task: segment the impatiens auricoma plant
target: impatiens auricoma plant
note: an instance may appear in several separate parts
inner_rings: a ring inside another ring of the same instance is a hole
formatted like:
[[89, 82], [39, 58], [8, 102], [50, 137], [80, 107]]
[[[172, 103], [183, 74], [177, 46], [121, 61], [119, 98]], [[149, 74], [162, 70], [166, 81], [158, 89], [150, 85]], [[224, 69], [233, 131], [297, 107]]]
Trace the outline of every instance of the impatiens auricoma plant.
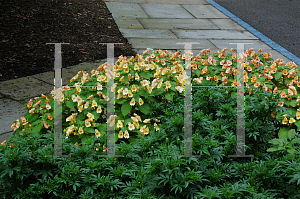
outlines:
[[[121, 138], [133, 143], [140, 135], [146, 135], [150, 133], [154, 133], [159, 130], [159, 120], [150, 121], [149, 116], [152, 110], [152, 102], [161, 102], [173, 101], [173, 97], [184, 97], [185, 69], [184, 65], [187, 54], [182, 56], [177, 52], [173, 54], [166, 51], [147, 49], [143, 54], [127, 59], [121, 55], [116, 63], [114, 76], [115, 82], [112, 91], [118, 94], [115, 98], [115, 116], [108, 119], [107, 124], [116, 126], [115, 143]], [[27, 107], [28, 111], [26, 115], [12, 124], [12, 128], [16, 133], [29, 132], [45, 133], [53, 130], [54, 104], [54, 97], [64, 105], [62, 117], [64, 133], [77, 146], [81, 143], [90, 144], [91, 136], [100, 136], [106, 134], [106, 123], [107, 87], [107, 63], [99, 66], [98, 70], [93, 70], [90, 78], [88, 73], [79, 71], [77, 75], [71, 79], [71, 84], [66, 87], [56, 90], [59, 92], [52, 91], [52, 97], [48, 97], [43, 94], [23, 106]], [[268, 92], [279, 92], [281, 96], [280, 106], [288, 108], [285, 114], [276, 110], [272, 111], [272, 117], [283, 122], [277, 127], [288, 127], [282, 130], [287, 131], [296, 128], [300, 129], [300, 114], [298, 109], [300, 100], [298, 92], [300, 86], [298, 66], [293, 62], [285, 64], [280, 58], [274, 62], [270, 53], [261, 54], [262, 50], [260, 48], [257, 55], [251, 48], [241, 55], [248, 60], [241, 65], [244, 66], [244, 79], [246, 86], [245, 94], [254, 94], [256, 89], [261, 86]], [[238, 84], [235, 78], [237, 74], [237, 54], [231, 54], [225, 55], [226, 48], [209, 56], [210, 49], [203, 50], [196, 56], [191, 56], [192, 82], [193, 86], [198, 85], [215, 85], [234, 86]], [[229, 50], [233, 53], [234, 49]]]

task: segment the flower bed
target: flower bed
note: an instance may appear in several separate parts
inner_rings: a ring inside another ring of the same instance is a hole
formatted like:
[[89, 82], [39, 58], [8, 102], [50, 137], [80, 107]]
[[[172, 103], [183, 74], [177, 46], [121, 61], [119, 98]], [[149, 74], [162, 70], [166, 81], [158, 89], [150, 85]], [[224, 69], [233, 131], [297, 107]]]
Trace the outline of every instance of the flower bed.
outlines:
[[[156, 198], [168, 190], [166, 196], [174, 198], [179, 191], [179, 198], [184, 198], [193, 193], [198, 196], [213, 194], [224, 197], [234, 196], [253, 197], [278, 195], [282, 197], [287, 193], [296, 197], [297, 193], [296, 188], [297, 174], [293, 174], [300, 169], [285, 160], [299, 162], [299, 147], [293, 146], [299, 142], [299, 135], [296, 131], [299, 124], [298, 95], [299, 86], [297, 66], [292, 63], [284, 65], [281, 59], [274, 62], [269, 53], [257, 54], [252, 50], [247, 50], [244, 55], [247, 59], [245, 65], [244, 79], [246, 83], [245, 101], [246, 105], [245, 112], [246, 152], [256, 156], [245, 165], [243, 173], [237, 173], [245, 162], [242, 158], [234, 160], [227, 156], [235, 154], [236, 140], [236, 88], [222, 90], [193, 88], [193, 154], [201, 154], [199, 161], [191, 157], [187, 160], [173, 156], [183, 153], [184, 138], [182, 129], [183, 125], [184, 82], [184, 60], [187, 55], [171, 54], [165, 52], [148, 49], [144, 54], [128, 59], [121, 56], [116, 64], [115, 81], [112, 91], [119, 93], [115, 99], [115, 116], [108, 119], [108, 124], [116, 127], [115, 138], [117, 148], [116, 155], [123, 154], [124, 158], [104, 158], [100, 161], [96, 155], [105, 155], [106, 146], [106, 120], [107, 88], [102, 88], [106, 85], [109, 74], [105, 63], [92, 72], [91, 78], [86, 72], [79, 72], [71, 81], [70, 86], [52, 93], [52, 97], [42, 95], [27, 103], [28, 114], [12, 124], [14, 131], [10, 143], [3, 142], [0, 147], [1, 163], [9, 162], [8, 166], [0, 163], [0, 173], [7, 181], [12, 180], [11, 173], [18, 179], [24, 177], [33, 179], [33, 174], [19, 174], [21, 166], [39, 173], [36, 169], [40, 167], [40, 163], [57, 178], [43, 177], [42, 183], [47, 187], [41, 188], [37, 183], [29, 188], [23, 187], [23, 193], [36, 196], [38, 192], [33, 190], [35, 186], [47, 197], [45, 190], [51, 191], [65, 189], [70, 197], [83, 196], [84, 190], [79, 188], [81, 182], [89, 190], [85, 197], [97, 196], [90, 191], [107, 196], [120, 197], [136, 193], [148, 198]], [[237, 73], [237, 55], [225, 55], [226, 48], [221, 51], [208, 56], [209, 50], [204, 50], [198, 55], [192, 58], [191, 66], [193, 73], [192, 79], [193, 85], [215, 85], [234, 86], [239, 85], [234, 78]], [[53, 154], [53, 133], [47, 134], [53, 130], [53, 114], [54, 98], [63, 103], [62, 119], [69, 123], [63, 123], [63, 152], [72, 155], [68, 159], [44, 157]], [[283, 191], [276, 190], [274, 194], [263, 192], [259, 185], [262, 181], [265, 189], [271, 190], [284, 184]], [[255, 168], [262, 175], [248, 178], [247, 174]], [[93, 184], [86, 179], [89, 174], [93, 176]], [[89, 169], [88, 173], [74, 174], [85, 169]], [[277, 127], [281, 128], [276, 135], [271, 134]], [[176, 168], [178, 172], [174, 173], [173, 177], [168, 174]], [[282, 176], [293, 176], [279, 179], [276, 171]], [[212, 168], [212, 164], [219, 165], [220, 169]], [[18, 190], [13, 191], [11, 187], [6, 189], [16, 194]], [[264, 167], [259, 166], [258, 161], [263, 161]], [[259, 67], [264, 67], [264, 75], [260, 71]], [[230, 179], [230, 185], [223, 185]], [[101, 178], [102, 174], [111, 178]], [[267, 165], [275, 170], [266, 169]], [[235, 169], [235, 175], [229, 171]], [[70, 185], [61, 185], [67, 181]], [[3, 189], [0, 193], [9, 193]], [[206, 181], [211, 185], [208, 189]], [[110, 192], [116, 188], [117, 192]], [[281, 169], [276, 168], [281, 164]], [[97, 192], [94, 187], [99, 187]], [[275, 128], [272, 122], [276, 122]]]

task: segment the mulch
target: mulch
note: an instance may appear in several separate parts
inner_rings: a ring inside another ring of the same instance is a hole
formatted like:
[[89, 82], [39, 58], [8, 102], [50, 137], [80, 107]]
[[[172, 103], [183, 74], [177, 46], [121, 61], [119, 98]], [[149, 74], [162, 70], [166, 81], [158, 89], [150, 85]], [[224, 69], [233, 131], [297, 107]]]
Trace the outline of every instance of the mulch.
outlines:
[[46, 43], [70, 43], [69, 45], [62, 44], [62, 67], [64, 68], [84, 62], [92, 62], [107, 58], [107, 46], [98, 43], [124, 43], [115, 45], [114, 50], [114, 58], [123, 55], [129, 57], [136, 55], [127, 39], [124, 38], [118, 28], [110, 12], [103, 1], [99, 0], [4, 0], [0, 2], [0, 32], [1, 36], [0, 43], [0, 82], [46, 72], [54, 71], [54, 44], [46, 45]]

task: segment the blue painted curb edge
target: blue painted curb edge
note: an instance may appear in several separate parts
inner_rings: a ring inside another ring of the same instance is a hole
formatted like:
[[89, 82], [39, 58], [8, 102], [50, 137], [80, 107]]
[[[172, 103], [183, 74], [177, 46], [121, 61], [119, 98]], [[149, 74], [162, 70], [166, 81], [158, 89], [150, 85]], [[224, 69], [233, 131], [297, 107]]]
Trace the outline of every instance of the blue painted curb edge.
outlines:
[[206, 0], [207, 3], [209, 3], [217, 9], [226, 15], [253, 34], [254, 35], [260, 39], [269, 46], [285, 56], [292, 61], [296, 63], [295, 64], [299, 66], [300, 64], [300, 59], [296, 56], [290, 52], [273, 41], [264, 35], [236, 16], [223, 7], [218, 4], [212, 0]]

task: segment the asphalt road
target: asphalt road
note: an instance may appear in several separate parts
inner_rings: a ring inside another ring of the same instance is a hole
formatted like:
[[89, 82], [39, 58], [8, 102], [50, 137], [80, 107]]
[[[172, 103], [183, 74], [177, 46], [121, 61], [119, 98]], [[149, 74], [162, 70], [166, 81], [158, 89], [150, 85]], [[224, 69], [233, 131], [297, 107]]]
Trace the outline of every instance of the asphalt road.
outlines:
[[298, 65], [300, 65], [300, 58], [300, 0], [211, 0], [207, 0], [208, 3], [214, 2], [218, 4], [227, 10], [240, 19], [245, 22], [268, 38], [282, 47], [291, 53], [296, 56], [296, 61], [292, 60]]

